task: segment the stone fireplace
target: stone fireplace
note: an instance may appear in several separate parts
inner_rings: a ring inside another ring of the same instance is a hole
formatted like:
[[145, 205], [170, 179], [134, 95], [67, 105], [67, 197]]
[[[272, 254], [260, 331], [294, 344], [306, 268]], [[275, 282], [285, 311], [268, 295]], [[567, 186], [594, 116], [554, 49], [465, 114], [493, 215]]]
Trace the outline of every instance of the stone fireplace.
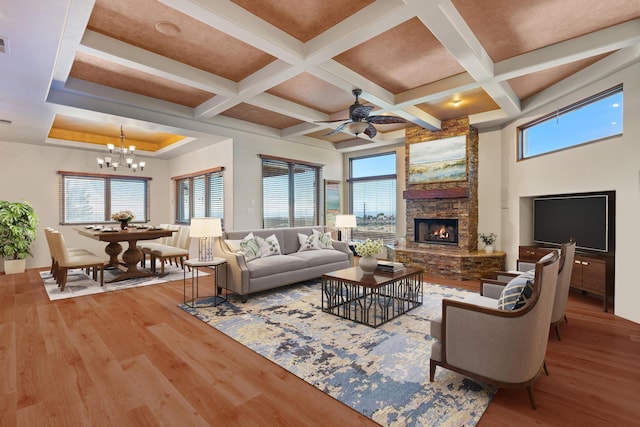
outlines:
[[[505, 255], [502, 251], [489, 254], [477, 251], [478, 241], [478, 131], [469, 125], [468, 117], [442, 121], [442, 130], [433, 132], [417, 127], [406, 129], [405, 164], [406, 189], [403, 194], [406, 204], [407, 225], [406, 244], [404, 248], [397, 248], [395, 252], [395, 260], [409, 266], [419, 266], [425, 268], [427, 274], [456, 279], [478, 279], [483, 275], [498, 270], [503, 270], [505, 265]], [[410, 145], [452, 137], [466, 136], [466, 179], [439, 182], [409, 183]]]

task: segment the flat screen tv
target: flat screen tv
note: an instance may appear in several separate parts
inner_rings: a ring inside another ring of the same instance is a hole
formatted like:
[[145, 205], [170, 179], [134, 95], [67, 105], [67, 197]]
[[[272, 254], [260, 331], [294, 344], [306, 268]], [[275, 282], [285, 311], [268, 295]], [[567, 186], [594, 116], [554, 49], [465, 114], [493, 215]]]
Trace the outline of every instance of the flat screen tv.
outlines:
[[568, 241], [573, 236], [576, 240], [576, 247], [585, 250], [603, 252], [608, 252], [609, 234], [609, 223], [608, 194], [596, 194], [594, 195], [577, 195], [537, 198], [533, 199], [533, 238], [536, 243], [543, 244], [560, 245]]

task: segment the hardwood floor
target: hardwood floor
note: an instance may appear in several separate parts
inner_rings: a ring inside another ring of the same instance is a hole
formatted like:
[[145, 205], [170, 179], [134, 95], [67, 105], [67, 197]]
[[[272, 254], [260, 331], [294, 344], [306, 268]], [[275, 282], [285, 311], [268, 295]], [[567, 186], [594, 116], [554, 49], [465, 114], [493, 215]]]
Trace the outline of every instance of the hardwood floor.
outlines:
[[[266, 426], [371, 426], [375, 423], [179, 309], [177, 305], [182, 299], [182, 281], [54, 302], [48, 300], [35, 269], [19, 275], [0, 275], [0, 426]], [[599, 300], [572, 293], [567, 313], [570, 323], [561, 325], [562, 341], [550, 334], [547, 357], [550, 376], [541, 376], [534, 386], [538, 409], [531, 410], [525, 390], [500, 390], [479, 423], [480, 427], [495, 426], [639, 425], [640, 421], [640, 325], [603, 313]], [[477, 288], [477, 283], [467, 282], [464, 287]]]

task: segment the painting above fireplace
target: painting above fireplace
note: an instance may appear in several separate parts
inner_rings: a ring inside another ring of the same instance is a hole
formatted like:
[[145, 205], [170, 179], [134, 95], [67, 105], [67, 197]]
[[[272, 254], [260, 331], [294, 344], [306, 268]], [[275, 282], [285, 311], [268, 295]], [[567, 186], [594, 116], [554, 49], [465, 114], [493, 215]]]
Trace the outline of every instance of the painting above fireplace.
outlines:
[[414, 218], [414, 241], [417, 243], [427, 243], [449, 245], [458, 245], [458, 219], [448, 218]]

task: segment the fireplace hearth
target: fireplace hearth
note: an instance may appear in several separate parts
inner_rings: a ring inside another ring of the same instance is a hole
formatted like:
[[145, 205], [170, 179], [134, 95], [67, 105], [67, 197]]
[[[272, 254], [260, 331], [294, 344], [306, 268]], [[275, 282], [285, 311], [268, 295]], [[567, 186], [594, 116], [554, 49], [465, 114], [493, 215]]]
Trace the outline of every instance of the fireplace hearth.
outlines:
[[417, 243], [426, 243], [448, 245], [458, 245], [458, 219], [444, 218], [414, 218], [414, 241]]

